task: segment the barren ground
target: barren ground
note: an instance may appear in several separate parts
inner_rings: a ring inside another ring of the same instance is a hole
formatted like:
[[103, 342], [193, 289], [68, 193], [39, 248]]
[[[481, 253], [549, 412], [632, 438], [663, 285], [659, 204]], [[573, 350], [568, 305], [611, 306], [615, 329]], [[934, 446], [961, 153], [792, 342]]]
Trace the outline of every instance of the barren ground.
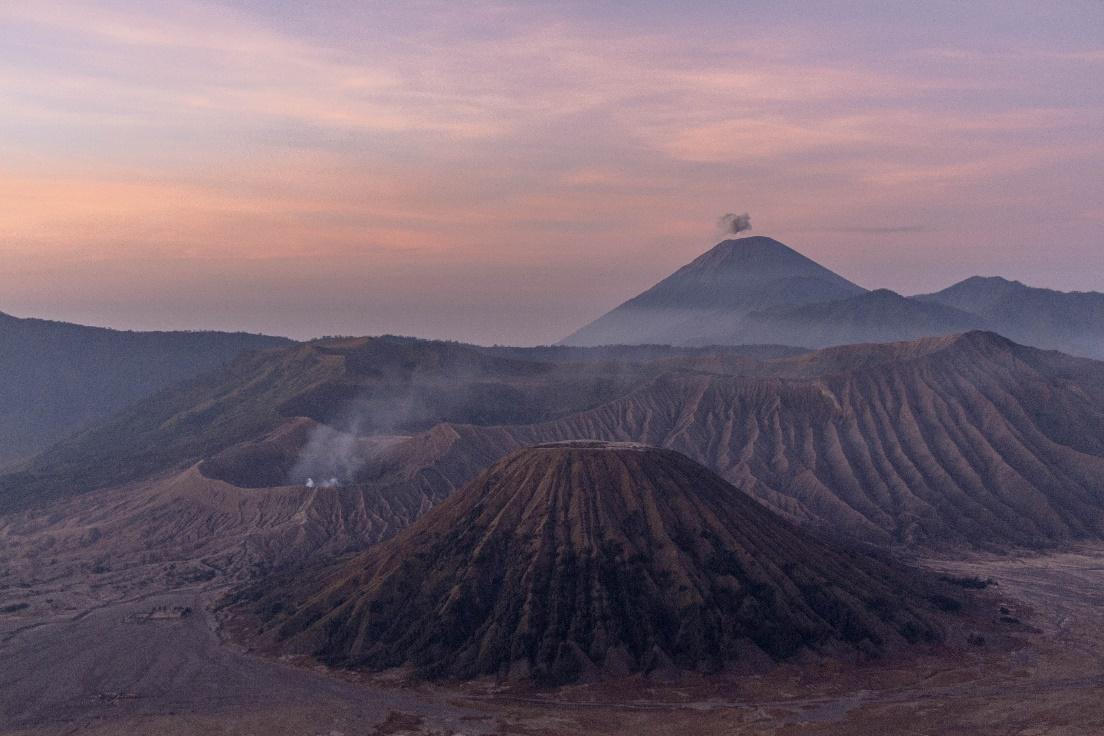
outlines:
[[1096, 735], [1104, 733], [1104, 545], [1048, 554], [928, 561], [928, 565], [957, 574], [995, 579], [998, 601], [992, 616], [1021, 619], [1039, 632], [1013, 623], [982, 646], [957, 653], [932, 652], [904, 665], [788, 665], [758, 677], [660, 683], [638, 679], [603, 685], [582, 685], [548, 693], [502, 690], [485, 683], [462, 687], [410, 687], [259, 657], [222, 641], [209, 606], [223, 585], [218, 577], [208, 581], [176, 581], [172, 592], [163, 592], [166, 578], [140, 566], [125, 571], [96, 573], [17, 560], [0, 568], [0, 608], [19, 607], [0, 614], [0, 733], [9, 734], [370, 734], [698, 734], [857, 735], [889, 734]]

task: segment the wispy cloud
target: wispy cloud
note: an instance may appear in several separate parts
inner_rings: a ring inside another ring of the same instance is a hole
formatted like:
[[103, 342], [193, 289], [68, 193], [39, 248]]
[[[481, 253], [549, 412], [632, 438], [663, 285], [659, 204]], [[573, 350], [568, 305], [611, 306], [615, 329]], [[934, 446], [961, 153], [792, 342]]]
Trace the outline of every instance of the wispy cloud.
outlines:
[[[991, 227], [994, 254], [1024, 230], [1003, 214], [1033, 199], [1052, 198], [1054, 215], [1080, 224], [1078, 243], [1096, 226], [1104, 96], [1085, 85], [1102, 54], [1097, 40], [1060, 44], [1037, 28], [1030, 38], [950, 25], [928, 15], [905, 23], [878, 13], [841, 22], [813, 7], [798, 15], [751, 2], [740, 34], [730, 34], [712, 4], [657, 11], [662, 17], [632, 23], [635, 13], [608, 15], [602, 7], [495, 3], [324, 6], [297, 20], [212, 2], [111, 0], [100, 3], [10, 3], [0, 6], [0, 243], [6, 265], [19, 262], [23, 278], [1, 285], [14, 295], [40, 293], [92, 257], [151, 270], [172, 259], [172, 271], [208, 275], [216, 259], [241, 280], [263, 277], [282, 286], [313, 279], [311, 270], [346, 260], [372, 273], [376, 308], [394, 301], [416, 311], [414, 273], [432, 272], [443, 290], [454, 279], [456, 300], [475, 281], [488, 304], [520, 294], [572, 319], [626, 297], [708, 244], [713, 218], [737, 201], [754, 214], [757, 230], [817, 234], [798, 246], [844, 270], [868, 267], [850, 241], [909, 234], [944, 242]], [[347, 286], [314, 298], [353, 301], [362, 297], [351, 277]], [[552, 339], [574, 325], [550, 319], [536, 339]], [[912, 230], [934, 210], [941, 212], [939, 231]], [[518, 317], [505, 332], [522, 339], [531, 333]], [[53, 282], [25, 277], [48, 262]], [[1067, 36], [1084, 24], [1071, 14]], [[624, 274], [615, 282], [592, 274]]]

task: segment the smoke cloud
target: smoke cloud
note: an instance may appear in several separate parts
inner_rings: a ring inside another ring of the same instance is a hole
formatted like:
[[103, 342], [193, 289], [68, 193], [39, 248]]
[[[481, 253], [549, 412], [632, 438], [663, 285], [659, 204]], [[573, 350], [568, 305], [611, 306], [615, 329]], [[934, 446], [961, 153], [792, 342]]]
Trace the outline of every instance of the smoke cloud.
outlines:
[[746, 212], [742, 214], [730, 213], [724, 214], [719, 218], [717, 224], [723, 235], [734, 235], [751, 229], [750, 215]]

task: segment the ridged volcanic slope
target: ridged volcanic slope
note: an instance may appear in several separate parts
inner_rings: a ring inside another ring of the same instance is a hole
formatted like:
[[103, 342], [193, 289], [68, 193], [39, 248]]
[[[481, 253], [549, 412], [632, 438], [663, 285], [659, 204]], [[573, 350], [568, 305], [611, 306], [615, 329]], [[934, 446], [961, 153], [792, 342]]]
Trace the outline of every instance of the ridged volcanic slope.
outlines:
[[1104, 536], [1104, 363], [1026, 348], [987, 332], [897, 344], [836, 348], [789, 360], [776, 371], [791, 378], [721, 375], [698, 372], [674, 372], [625, 397], [552, 423], [497, 428], [444, 425], [410, 443], [429, 442], [446, 451], [434, 461], [431, 472], [460, 485], [480, 468], [516, 448], [543, 442], [581, 438], [640, 442], [682, 451], [788, 517], [881, 543], [923, 544], [1044, 545], [1067, 539]]
[[256, 609], [267, 612], [280, 637], [330, 663], [378, 670], [411, 664], [426, 677], [527, 676], [543, 681], [565, 682], [595, 668], [618, 674], [669, 665], [708, 671], [751, 657], [785, 658], [807, 648], [843, 643], [872, 654], [900, 640], [935, 639], [939, 634], [918, 577], [862, 555], [816, 542], [692, 460], [672, 451], [629, 445], [584, 442], [540, 446], [511, 453], [401, 534], [340, 567], [320, 582], [291, 581], [286, 587], [266, 587]]

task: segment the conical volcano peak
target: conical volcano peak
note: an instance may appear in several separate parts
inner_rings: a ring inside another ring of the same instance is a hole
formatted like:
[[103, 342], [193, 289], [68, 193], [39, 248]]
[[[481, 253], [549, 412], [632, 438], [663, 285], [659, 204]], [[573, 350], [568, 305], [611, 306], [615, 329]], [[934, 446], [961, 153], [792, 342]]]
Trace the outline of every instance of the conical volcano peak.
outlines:
[[724, 342], [724, 333], [733, 323], [754, 311], [842, 299], [863, 293], [864, 289], [838, 275], [777, 240], [762, 235], [724, 240], [652, 287], [565, 339], [563, 344], [584, 345], [656, 343], [661, 344], [703, 344]]
[[794, 249], [772, 238], [763, 236], [752, 236], [724, 240], [690, 263], [685, 269], [736, 269], [749, 274], [760, 274], [771, 277], [822, 275], [831, 273]]
[[783, 259], [809, 261], [807, 258], [794, 249], [775, 239], [765, 236], [749, 236], [738, 238], [732, 238], [721, 241], [708, 251], [698, 258], [714, 258], [756, 260]]
[[378, 670], [405, 666], [430, 679], [492, 676], [564, 683], [588, 674], [627, 674], [661, 667], [708, 671], [790, 657], [802, 651], [838, 651], [840, 646], [873, 656], [907, 640], [938, 638], [939, 628], [922, 590], [927, 583], [901, 568], [819, 542], [779, 518], [705, 468], [677, 452], [635, 444], [585, 441], [539, 445], [510, 453], [399, 535], [341, 566], [329, 578], [267, 588], [254, 610], [268, 612], [267, 629], [286, 646], [311, 653], [332, 664]]

